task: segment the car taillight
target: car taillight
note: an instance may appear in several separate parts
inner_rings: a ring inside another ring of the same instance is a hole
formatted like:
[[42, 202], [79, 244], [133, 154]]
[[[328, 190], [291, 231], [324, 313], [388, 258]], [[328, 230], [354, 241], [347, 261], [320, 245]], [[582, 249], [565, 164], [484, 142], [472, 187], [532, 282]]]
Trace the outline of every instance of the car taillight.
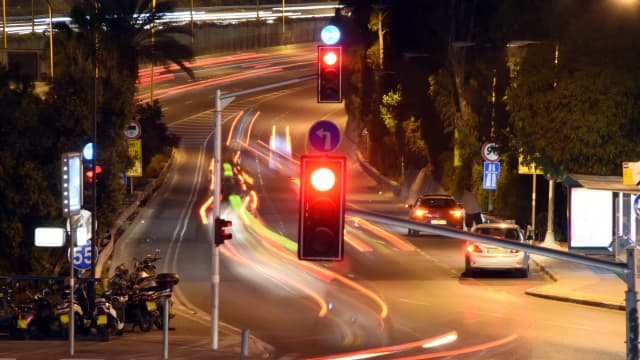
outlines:
[[467, 247], [467, 251], [470, 252], [474, 252], [478, 253], [482, 252], [482, 251], [479, 246], [478, 246], [475, 244], [469, 244]]
[[423, 209], [416, 209], [414, 213], [417, 217], [422, 217], [428, 214], [428, 211]]
[[451, 210], [450, 213], [451, 214], [456, 217], [461, 217], [462, 215], [462, 211], [460, 210]]

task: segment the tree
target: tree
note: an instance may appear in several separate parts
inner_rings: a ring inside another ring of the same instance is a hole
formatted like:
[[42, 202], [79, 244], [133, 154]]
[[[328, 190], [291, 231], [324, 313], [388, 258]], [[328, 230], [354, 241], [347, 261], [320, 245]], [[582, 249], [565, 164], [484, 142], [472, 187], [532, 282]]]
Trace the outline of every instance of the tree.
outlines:
[[[96, 101], [96, 124], [97, 128], [96, 151], [96, 162], [103, 167], [102, 179], [97, 183], [98, 218], [105, 229], [111, 225], [126, 192], [120, 177], [130, 165], [122, 128], [135, 117], [136, 107], [134, 98], [140, 61], [148, 61], [161, 65], [176, 64], [192, 78], [193, 74], [186, 63], [194, 57], [190, 45], [188, 28], [159, 25], [164, 16], [172, 11], [172, 3], [167, 1], [152, 2], [152, 0], [113, 0], [115, 1], [82, 2], [73, 6], [71, 12], [71, 25], [59, 23], [55, 39], [59, 45], [54, 49], [61, 49], [56, 60], [62, 70], [54, 80], [51, 96], [61, 112], [68, 115], [60, 118], [64, 128], [75, 135], [66, 146], [70, 149], [79, 149], [82, 144], [93, 137], [93, 112], [89, 105]], [[96, 94], [86, 90], [94, 87], [92, 82], [96, 80]]]
[[557, 43], [529, 45], [522, 52], [520, 62], [512, 64], [512, 81], [507, 94], [506, 102], [514, 124], [515, 142], [526, 158], [541, 166], [546, 173], [558, 179], [569, 173], [580, 173], [596, 175], [621, 174], [621, 162], [640, 158], [640, 152], [636, 145], [640, 139], [637, 126], [639, 116], [638, 107], [640, 72], [637, 67], [640, 56], [640, 52], [634, 45], [633, 35], [639, 30], [637, 24], [621, 16], [605, 18], [609, 21], [594, 21], [610, 10], [597, 3], [570, 21], [558, 35]]
[[56, 148], [55, 125], [42, 120], [43, 101], [33, 93], [33, 84], [27, 78], [20, 78], [17, 71], [0, 67], [0, 108], [12, 110], [0, 112], [0, 180], [0, 246], [5, 254], [11, 254], [0, 259], [0, 273], [24, 273], [33, 272], [45, 274], [52, 270], [52, 264], [61, 251], [37, 252], [34, 246], [34, 231], [37, 226], [61, 226], [60, 214], [55, 211], [59, 207], [58, 188], [50, 184], [51, 179], [59, 179], [58, 153], [50, 151]]
[[147, 169], [154, 156], [166, 154], [167, 150], [179, 146], [179, 136], [168, 132], [168, 128], [162, 121], [163, 115], [158, 100], [155, 100], [151, 103], [139, 104], [136, 109], [136, 114], [138, 118], [142, 129], [142, 151], [143, 169]]

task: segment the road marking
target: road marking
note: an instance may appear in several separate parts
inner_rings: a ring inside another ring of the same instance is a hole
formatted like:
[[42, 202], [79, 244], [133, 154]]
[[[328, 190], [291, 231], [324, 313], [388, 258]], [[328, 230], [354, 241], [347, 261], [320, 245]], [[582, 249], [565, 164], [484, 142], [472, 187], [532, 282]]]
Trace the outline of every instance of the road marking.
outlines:
[[432, 306], [432, 304], [430, 303], [422, 302], [409, 299], [402, 298], [398, 299], [398, 300], [403, 302], [413, 304], [427, 306]]

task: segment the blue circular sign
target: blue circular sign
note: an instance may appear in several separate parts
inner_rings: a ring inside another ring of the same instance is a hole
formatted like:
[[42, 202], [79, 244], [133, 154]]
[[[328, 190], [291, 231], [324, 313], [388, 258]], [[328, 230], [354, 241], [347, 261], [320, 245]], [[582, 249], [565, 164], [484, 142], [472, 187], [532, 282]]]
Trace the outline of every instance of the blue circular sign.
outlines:
[[96, 258], [98, 255], [98, 251], [97, 247], [93, 246], [90, 240], [86, 244], [73, 248], [73, 255], [72, 259], [74, 268], [80, 270], [87, 270], [91, 268], [92, 254], [95, 253]]
[[634, 200], [633, 204], [633, 208], [637, 217], [640, 217], [640, 207], [639, 209], [640, 201], [640, 195], [637, 195]]
[[340, 39], [341, 35], [340, 31], [336, 26], [332, 25], [329, 25], [324, 27], [321, 31], [321, 39], [325, 44], [329, 45], [333, 45], [337, 43]]
[[325, 153], [334, 151], [341, 144], [341, 132], [336, 124], [328, 120], [319, 120], [312, 125], [309, 131], [308, 138], [311, 147], [316, 151]]
[[89, 142], [91, 143], [87, 143], [84, 147], [82, 153], [85, 160], [92, 160], [94, 156], [94, 153], [93, 142]]

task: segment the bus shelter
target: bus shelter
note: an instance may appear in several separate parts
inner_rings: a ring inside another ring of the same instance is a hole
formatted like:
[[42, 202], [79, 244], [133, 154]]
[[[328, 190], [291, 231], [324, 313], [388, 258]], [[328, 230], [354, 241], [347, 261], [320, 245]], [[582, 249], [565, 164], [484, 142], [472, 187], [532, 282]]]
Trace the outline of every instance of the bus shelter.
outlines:
[[585, 254], [596, 254], [611, 255], [620, 260], [625, 256], [624, 248], [635, 244], [640, 235], [639, 211], [640, 189], [636, 186], [623, 184], [622, 176], [598, 176], [571, 174], [567, 180], [568, 187], [567, 196], [568, 247], [570, 251]]

